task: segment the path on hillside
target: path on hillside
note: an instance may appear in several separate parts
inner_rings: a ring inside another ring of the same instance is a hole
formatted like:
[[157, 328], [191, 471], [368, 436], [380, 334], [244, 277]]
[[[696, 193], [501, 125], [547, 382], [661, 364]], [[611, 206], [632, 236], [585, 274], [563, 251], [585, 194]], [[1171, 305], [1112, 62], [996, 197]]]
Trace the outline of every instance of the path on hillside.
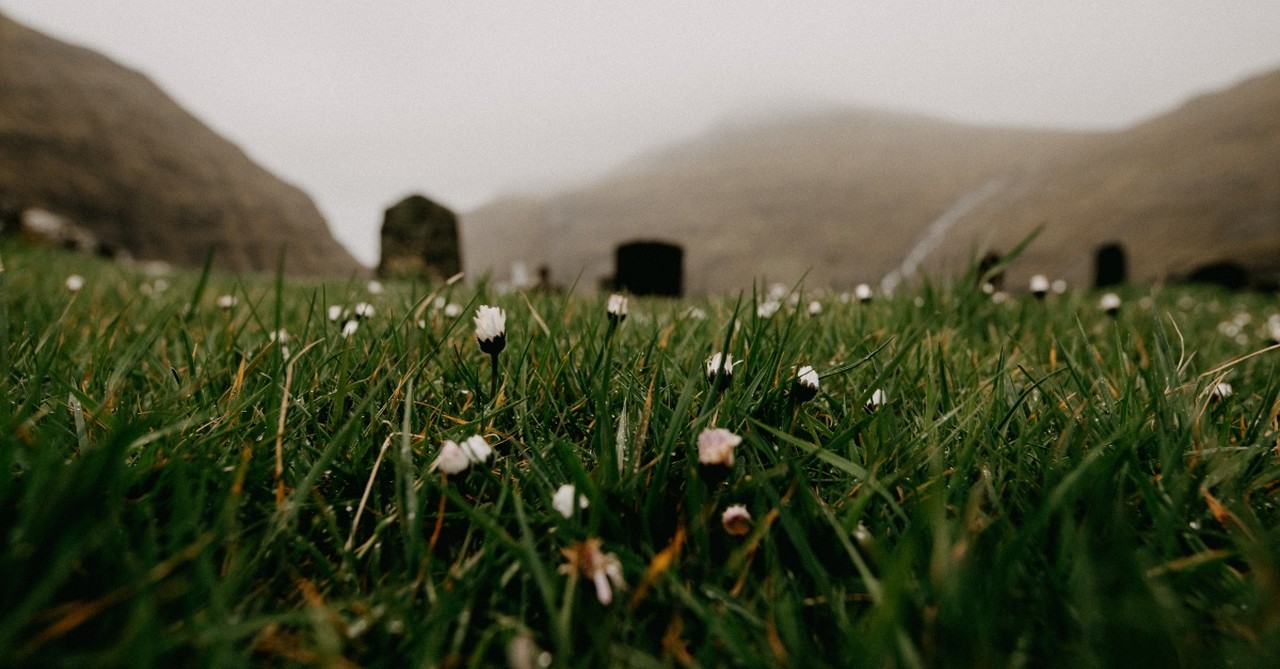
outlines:
[[914, 277], [920, 265], [928, 254], [932, 252], [943, 239], [951, 227], [978, 205], [1005, 188], [1006, 180], [1003, 176], [988, 181], [981, 186], [965, 194], [927, 227], [925, 232], [908, 253], [899, 267], [893, 270], [881, 280], [881, 291], [889, 295], [904, 280]]

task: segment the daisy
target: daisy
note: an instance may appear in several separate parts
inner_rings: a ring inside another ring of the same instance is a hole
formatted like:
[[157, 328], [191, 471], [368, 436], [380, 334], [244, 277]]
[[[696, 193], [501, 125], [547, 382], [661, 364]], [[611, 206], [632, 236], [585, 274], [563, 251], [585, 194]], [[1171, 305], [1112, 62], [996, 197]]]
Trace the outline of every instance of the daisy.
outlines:
[[576, 492], [576, 488], [571, 484], [564, 484], [557, 490], [552, 499], [552, 507], [566, 518], [571, 518], [575, 510], [575, 499], [576, 497], [577, 508], [585, 509], [590, 505], [586, 497]]
[[573, 576], [579, 575], [586, 576], [594, 584], [598, 601], [603, 605], [609, 605], [613, 599], [613, 588], [624, 589], [626, 585], [623, 575], [620, 561], [614, 553], [605, 553], [601, 550], [602, 542], [599, 538], [590, 537], [583, 541], [576, 542], [562, 552], [566, 559], [566, 564], [560, 566], [559, 572]]
[[705, 465], [718, 465], [726, 467], [732, 466], [734, 461], [733, 449], [741, 443], [742, 438], [729, 430], [722, 428], [706, 428], [698, 437], [697, 442], [699, 463]]
[[799, 401], [804, 402], [809, 400], [816, 396], [819, 388], [819, 375], [813, 367], [809, 366], [803, 366], [798, 371], [796, 377], [793, 391], [796, 397]]
[[742, 504], [735, 504], [726, 508], [721, 517], [722, 526], [727, 533], [734, 536], [742, 536], [747, 534], [750, 530], [752, 518], [746, 506]]

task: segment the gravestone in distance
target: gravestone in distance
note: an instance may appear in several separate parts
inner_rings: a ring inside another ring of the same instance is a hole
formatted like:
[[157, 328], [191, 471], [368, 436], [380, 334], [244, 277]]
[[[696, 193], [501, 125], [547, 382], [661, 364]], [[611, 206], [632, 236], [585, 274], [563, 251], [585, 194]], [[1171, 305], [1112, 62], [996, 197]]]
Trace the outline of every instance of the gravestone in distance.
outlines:
[[386, 210], [381, 231], [381, 256], [377, 271], [379, 276], [386, 278], [423, 277], [438, 281], [446, 279], [458, 273], [461, 267], [457, 217], [451, 210], [417, 194], [405, 198]]
[[616, 288], [637, 295], [681, 296], [683, 288], [683, 250], [680, 246], [658, 241], [634, 241], [619, 246], [616, 250], [616, 271], [615, 278]]
[[1123, 245], [1113, 241], [1098, 248], [1095, 255], [1095, 273], [1094, 288], [1102, 288], [1121, 284], [1127, 282], [1127, 260]]

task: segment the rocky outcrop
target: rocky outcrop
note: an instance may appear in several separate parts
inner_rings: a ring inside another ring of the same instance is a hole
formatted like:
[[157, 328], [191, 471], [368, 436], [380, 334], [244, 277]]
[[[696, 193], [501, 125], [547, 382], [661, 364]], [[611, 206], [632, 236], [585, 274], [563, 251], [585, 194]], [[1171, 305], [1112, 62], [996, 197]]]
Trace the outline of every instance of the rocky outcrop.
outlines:
[[275, 271], [283, 251], [286, 272], [296, 275], [343, 276], [364, 270], [333, 237], [317, 208], [305, 193], [274, 176], [182, 108], [144, 76], [94, 52], [58, 41], [0, 15], [0, 188], [10, 209], [46, 211], [91, 234], [101, 247], [142, 260], [161, 260], [180, 265], [200, 265], [211, 247], [216, 247], [215, 264], [220, 268], [244, 271]]

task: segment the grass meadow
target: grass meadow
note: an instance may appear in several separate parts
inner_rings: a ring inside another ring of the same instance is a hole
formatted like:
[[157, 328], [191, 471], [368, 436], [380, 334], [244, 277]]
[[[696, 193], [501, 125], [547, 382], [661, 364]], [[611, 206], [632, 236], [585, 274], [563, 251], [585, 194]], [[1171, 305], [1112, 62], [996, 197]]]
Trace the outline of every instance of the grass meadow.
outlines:
[[[1126, 287], [1118, 315], [1106, 315], [1090, 290], [996, 302], [966, 279], [866, 302], [795, 285], [772, 316], [758, 316], [764, 294], [683, 300], [632, 298], [620, 324], [606, 315], [606, 296], [505, 293], [484, 286], [393, 283], [372, 294], [363, 281], [315, 283], [190, 271], [157, 278], [128, 267], [5, 243], [0, 246], [0, 657], [7, 666], [719, 667], [1274, 666], [1280, 659], [1280, 376], [1267, 319], [1280, 308], [1277, 297], [1189, 287]], [[478, 345], [473, 317], [481, 304], [505, 309], [506, 343], [495, 367]], [[453, 474], [436, 462], [444, 445], [478, 435], [494, 449], [491, 457]], [[731, 466], [700, 463], [699, 435], [720, 427], [740, 437]], [[706, 360], [720, 350], [739, 361], [730, 378], [707, 378]], [[800, 367], [813, 366], [821, 381], [812, 399], [795, 387]], [[353, 330], [327, 312], [374, 306]], [[566, 506], [555, 498], [566, 483], [575, 487]]]

